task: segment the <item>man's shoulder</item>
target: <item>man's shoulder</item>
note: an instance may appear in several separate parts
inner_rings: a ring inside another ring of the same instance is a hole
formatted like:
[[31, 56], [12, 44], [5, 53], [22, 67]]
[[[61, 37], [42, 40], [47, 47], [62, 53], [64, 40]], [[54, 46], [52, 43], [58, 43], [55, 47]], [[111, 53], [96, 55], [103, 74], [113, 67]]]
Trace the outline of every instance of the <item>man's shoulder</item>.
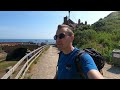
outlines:
[[80, 58], [78, 59], [82, 62], [89, 62], [94, 59], [88, 54], [88, 53], [81, 49], [76, 48], [76, 51], [77, 55], [76, 53], [75, 58]]
[[83, 52], [81, 56], [81, 57], [86, 58], [92, 58], [87, 52]]
[[79, 52], [81, 50], [79, 48], [75, 47], [74, 50], [75, 51]]
[[[92, 68], [93, 70], [93, 68], [96, 69], [96, 66], [93, 59], [88, 53], [83, 53], [85, 54], [81, 55], [80, 60], [81, 63], [90, 69]], [[83, 65], [83, 67], [84, 67], [84, 66]]]

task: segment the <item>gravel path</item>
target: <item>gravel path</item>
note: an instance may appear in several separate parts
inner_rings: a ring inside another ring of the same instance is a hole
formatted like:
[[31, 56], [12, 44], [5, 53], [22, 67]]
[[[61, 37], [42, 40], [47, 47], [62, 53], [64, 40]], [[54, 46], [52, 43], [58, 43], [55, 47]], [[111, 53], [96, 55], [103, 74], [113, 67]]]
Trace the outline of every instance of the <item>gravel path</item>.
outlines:
[[107, 79], [120, 79], [120, 67], [115, 67], [106, 63], [103, 69], [104, 77]]
[[31, 71], [30, 69], [29, 73], [26, 74], [25, 79], [27, 77], [28, 78], [29, 77], [31, 79], [53, 79], [55, 75], [56, 71], [56, 67], [58, 58], [58, 54], [57, 53], [59, 52], [58, 49], [52, 46], [50, 46], [50, 47], [47, 51], [46, 50], [40, 58], [39, 56], [39, 60], [36, 62], [38, 63], [33, 65]]
[[[28, 78], [33, 79], [53, 79], [56, 71], [56, 66], [58, 58], [58, 53], [57, 55], [58, 51], [57, 48], [56, 48], [52, 46], [50, 46], [50, 48], [46, 51], [45, 52], [40, 58], [39, 56], [39, 59], [36, 65], [35, 63], [30, 70], [29, 73], [26, 74], [25, 78], [30, 79]], [[115, 67], [110, 65], [106, 63], [103, 69], [103, 72], [105, 79], [120, 79], [120, 67]]]

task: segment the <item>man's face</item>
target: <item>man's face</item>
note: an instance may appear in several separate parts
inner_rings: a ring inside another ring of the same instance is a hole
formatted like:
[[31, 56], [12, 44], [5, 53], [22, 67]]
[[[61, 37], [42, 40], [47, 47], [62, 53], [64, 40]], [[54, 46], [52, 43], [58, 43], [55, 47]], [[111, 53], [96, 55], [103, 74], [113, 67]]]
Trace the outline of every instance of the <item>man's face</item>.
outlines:
[[63, 51], [64, 50], [68, 48], [66, 47], [69, 47], [71, 42], [71, 38], [72, 37], [68, 36], [66, 28], [62, 28], [62, 29], [57, 30], [55, 38], [56, 40], [56, 44], [59, 50]]

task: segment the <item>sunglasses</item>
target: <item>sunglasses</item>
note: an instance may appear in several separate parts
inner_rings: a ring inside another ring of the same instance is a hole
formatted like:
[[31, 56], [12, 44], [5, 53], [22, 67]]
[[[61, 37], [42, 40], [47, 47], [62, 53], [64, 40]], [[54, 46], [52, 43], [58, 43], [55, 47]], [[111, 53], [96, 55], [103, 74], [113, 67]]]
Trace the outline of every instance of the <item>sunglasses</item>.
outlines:
[[66, 36], [64, 35], [66, 34], [62, 33], [58, 35], [56, 35], [54, 36], [54, 40], [57, 40], [57, 38], [62, 39]]

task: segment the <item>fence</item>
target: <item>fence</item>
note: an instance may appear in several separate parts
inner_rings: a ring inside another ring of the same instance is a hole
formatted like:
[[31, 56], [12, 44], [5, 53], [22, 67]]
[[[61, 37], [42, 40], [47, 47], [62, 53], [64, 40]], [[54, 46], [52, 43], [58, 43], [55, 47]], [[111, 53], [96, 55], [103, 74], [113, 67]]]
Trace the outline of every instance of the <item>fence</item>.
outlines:
[[50, 45], [45, 45], [43, 46], [39, 47], [41, 48], [36, 49], [33, 51], [24, 56], [24, 57], [17, 62], [17, 64], [15, 64], [4, 76], [0, 79], [6, 79], [10, 78], [15, 71], [21, 64], [24, 60], [25, 62], [23, 66], [17, 74], [14, 79], [20, 79], [24, 78], [24, 76], [26, 72], [30, 66], [39, 55]]

